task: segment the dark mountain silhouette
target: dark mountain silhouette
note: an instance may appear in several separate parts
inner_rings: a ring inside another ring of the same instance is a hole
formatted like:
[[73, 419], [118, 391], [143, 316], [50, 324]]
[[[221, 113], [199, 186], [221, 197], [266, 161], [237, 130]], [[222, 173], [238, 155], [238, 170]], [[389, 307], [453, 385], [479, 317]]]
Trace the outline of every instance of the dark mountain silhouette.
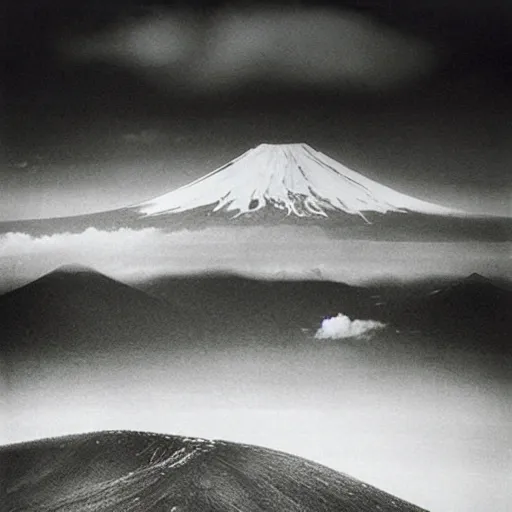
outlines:
[[0, 335], [2, 351], [6, 356], [25, 358], [56, 355], [61, 359], [68, 354], [127, 352], [132, 349], [137, 350], [149, 343], [164, 345], [184, 342], [186, 335], [186, 322], [182, 312], [167, 303], [91, 269], [72, 265], [59, 268], [26, 285], [0, 297]]
[[246, 342], [250, 339], [257, 343], [275, 343], [277, 338], [294, 340], [302, 328], [317, 328], [325, 316], [333, 316], [341, 312], [359, 318], [364, 318], [372, 313], [373, 302], [365, 289], [327, 281], [288, 281], [258, 280], [230, 274], [211, 274], [181, 277], [163, 277], [139, 284], [136, 289], [88, 268], [70, 265], [57, 269], [26, 285], [0, 297], [0, 330], [2, 351], [12, 357], [38, 357], [45, 354], [63, 358], [66, 354], [125, 353], [130, 350], [169, 350], [173, 348], [213, 347], [215, 343]]
[[430, 292], [408, 297], [406, 301], [399, 301], [391, 306], [386, 313], [387, 318], [397, 325], [424, 330], [428, 332], [450, 335], [454, 341], [458, 339], [459, 343], [469, 345], [476, 343], [484, 350], [489, 349], [509, 352], [512, 348], [508, 340], [512, 339], [512, 322], [510, 313], [512, 309], [512, 292], [488, 279], [476, 273], [463, 279], [445, 285]]
[[260, 333], [262, 342], [267, 337], [262, 334], [296, 334], [300, 328], [317, 328], [325, 316], [334, 316], [341, 312], [357, 318], [365, 318], [373, 312], [373, 302], [366, 289], [345, 284], [327, 281], [277, 280], [261, 280], [230, 274], [218, 274], [178, 277], [162, 277], [138, 284], [143, 291], [170, 302], [178, 301], [181, 308], [190, 312], [197, 320], [197, 325], [203, 325], [209, 332], [221, 335], [251, 333]]
[[224, 442], [136, 432], [117, 431], [78, 435], [0, 447], [0, 467], [8, 468], [3, 481], [4, 494], [3, 505], [11, 512], [201, 512], [373, 512], [421, 512], [420, 508], [348, 476], [304, 459], [260, 447]]
[[12, 358], [65, 357], [69, 356], [126, 353], [133, 351], [169, 351], [195, 348], [204, 351], [217, 346], [288, 343], [292, 344], [307, 340], [320, 326], [323, 319], [341, 313], [353, 319], [379, 320], [389, 325], [391, 330], [420, 331], [442, 341], [469, 348], [474, 347], [501, 351], [510, 349], [508, 339], [512, 331], [509, 313], [512, 305], [511, 292], [480, 276], [474, 275], [430, 291], [405, 285], [386, 299], [386, 290], [378, 294], [378, 287], [358, 287], [327, 281], [259, 280], [232, 274], [210, 274], [180, 277], [164, 276], [137, 284], [136, 289], [89, 269], [65, 266], [27, 285], [0, 297], [0, 333], [2, 352]]
[[484, 325], [490, 323], [497, 326], [504, 324], [508, 319], [512, 298], [512, 292], [494, 285], [492, 281], [478, 274], [472, 274], [466, 278], [417, 298], [411, 305], [410, 311], [417, 311], [420, 316], [416, 319], [428, 324], [455, 325], [458, 329], [460, 322], [473, 327], [479, 324]]

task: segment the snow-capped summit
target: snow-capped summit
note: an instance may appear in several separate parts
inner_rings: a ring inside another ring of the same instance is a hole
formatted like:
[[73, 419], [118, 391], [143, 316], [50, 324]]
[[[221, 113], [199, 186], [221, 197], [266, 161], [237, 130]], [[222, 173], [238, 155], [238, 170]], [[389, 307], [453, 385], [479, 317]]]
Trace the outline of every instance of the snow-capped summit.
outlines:
[[408, 196], [367, 178], [304, 143], [285, 144], [261, 144], [205, 176], [175, 190], [135, 206], [140, 213], [147, 216], [181, 213], [200, 208], [211, 208], [211, 212], [225, 212], [234, 217], [244, 216], [269, 207], [281, 211], [288, 216], [325, 218], [338, 213], [358, 215], [366, 220], [365, 212], [411, 212], [441, 215], [452, 215], [460, 212]]

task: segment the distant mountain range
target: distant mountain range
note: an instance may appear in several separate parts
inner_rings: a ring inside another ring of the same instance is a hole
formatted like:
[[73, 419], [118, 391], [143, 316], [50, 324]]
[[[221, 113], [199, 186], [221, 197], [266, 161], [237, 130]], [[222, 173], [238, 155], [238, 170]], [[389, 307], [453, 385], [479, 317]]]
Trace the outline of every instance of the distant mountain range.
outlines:
[[338, 314], [340, 308], [352, 315], [370, 315], [372, 308], [372, 301], [365, 289], [340, 283], [318, 280], [261, 280], [229, 274], [205, 274], [205, 275], [181, 277], [163, 277], [146, 281], [138, 285], [143, 291], [172, 303], [179, 303], [183, 308], [207, 319], [204, 323], [211, 329], [227, 332], [233, 329], [239, 332], [273, 328], [281, 332], [296, 331], [300, 325], [310, 327], [319, 324], [324, 317]]
[[73, 217], [16, 221], [0, 223], [0, 233], [21, 232], [37, 236], [68, 232], [80, 232], [90, 227], [105, 230], [114, 230], [123, 227], [135, 228], [156, 227], [163, 230], [200, 229], [210, 226], [272, 226], [281, 225], [304, 226], [319, 226], [333, 236], [354, 239], [385, 240], [412, 240], [447, 241], [471, 239], [497, 241], [511, 240], [512, 234], [512, 218], [501, 218], [477, 216], [409, 196], [369, 179], [307, 145], [308, 144], [261, 144], [194, 182], [152, 199], [120, 209]]
[[260, 447], [224, 442], [138, 432], [115, 431], [78, 435], [0, 447], [0, 466], [4, 469], [2, 507], [11, 512], [122, 512], [339, 512], [422, 512], [420, 508], [355, 479], [304, 459]]
[[204, 344], [225, 343], [232, 339], [242, 343], [244, 339], [260, 340], [257, 343], [274, 343], [279, 339], [293, 340], [317, 329], [324, 318], [342, 313], [353, 319], [374, 319], [387, 323], [390, 329], [448, 335], [457, 339], [460, 345], [470, 347], [473, 339], [485, 340], [485, 346], [494, 350], [510, 350], [512, 292], [480, 276], [473, 276], [447, 284], [433, 291], [417, 290], [412, 293], [405, 287], [401, 294], [390, 295], [375, 288], [356, 287], [327, 281], [265, 281], [230, 275], [213, 275], [182, 277], [163, 277], [138, 284], [137, 290], [90, 269], [64, 266], [29, 284], [0, 297], [0, 335], [2, 351], [12, 357], [58, 353], [60, 357], [87, 352], [125, 353], [130, 350], [170, 350]]

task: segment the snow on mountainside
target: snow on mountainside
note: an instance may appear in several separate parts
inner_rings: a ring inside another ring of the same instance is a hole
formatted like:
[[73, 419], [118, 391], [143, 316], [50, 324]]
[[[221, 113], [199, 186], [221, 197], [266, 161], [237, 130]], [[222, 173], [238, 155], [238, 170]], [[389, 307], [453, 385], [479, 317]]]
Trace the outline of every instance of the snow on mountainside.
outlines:
[[306, 144], [261, 144], [206, 176], [164, 195], [142, 203], [136, 206], [139, 212], [147, 216], [181, 213], [199, 208], [211, 207], [214, 212], [231, 212], [233, 217], [244, 216], [269, 206], [282, 211], [288, 216], [326, 218], [332, 213], [343, 213], [361, 216], [366, 221], [365, 212], [411, 212], [440, 215], [454, 215], [463, 213], [405, 195], [371, 180], [352, 170]]

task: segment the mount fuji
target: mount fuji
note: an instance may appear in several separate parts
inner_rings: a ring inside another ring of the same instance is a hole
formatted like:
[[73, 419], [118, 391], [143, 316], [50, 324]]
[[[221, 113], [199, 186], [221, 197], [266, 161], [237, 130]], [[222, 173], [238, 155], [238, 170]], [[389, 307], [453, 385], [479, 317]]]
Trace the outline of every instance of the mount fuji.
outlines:
[[463, 240], [508, 241], [512, 232], [512, 218], [478, 216], [409, 196], [365, 177], [306, 144], [294, 143], [290, 144], [261, 144], [201, 178], [163, 195], [119, 209], [72, 217], [15, 221], [0, 223], [0, 233], [21, 232], [35, 236], [41, 236], [59, 233], [79, 233], [90, 227], [110, 231], [125, 227], [137, 229], [153, 227], [167, 231], [174, 231], [183, 229], [196, 230], [212, 226], [270, 226], [283, 225], [320, 227], [333, 236], [351, 239], [405, 241], [452, 241]]
[[426, 214], [447, 215], [460, 214], [461, 212], [433, 204], [405, 195], [362, 176], [306, 144], [261, 144], [207, 175], [174, 191], [138, 205], [139, 211], [146, 216], [176, 214], [210, 206], [212, 213], [228, 213], [234, 218], [248, 216], [269, 207], [284, 212], [286, 216], [326, 218], [337, 213], [356, 215], [369, 223], [365, 213], [414, 212]]

